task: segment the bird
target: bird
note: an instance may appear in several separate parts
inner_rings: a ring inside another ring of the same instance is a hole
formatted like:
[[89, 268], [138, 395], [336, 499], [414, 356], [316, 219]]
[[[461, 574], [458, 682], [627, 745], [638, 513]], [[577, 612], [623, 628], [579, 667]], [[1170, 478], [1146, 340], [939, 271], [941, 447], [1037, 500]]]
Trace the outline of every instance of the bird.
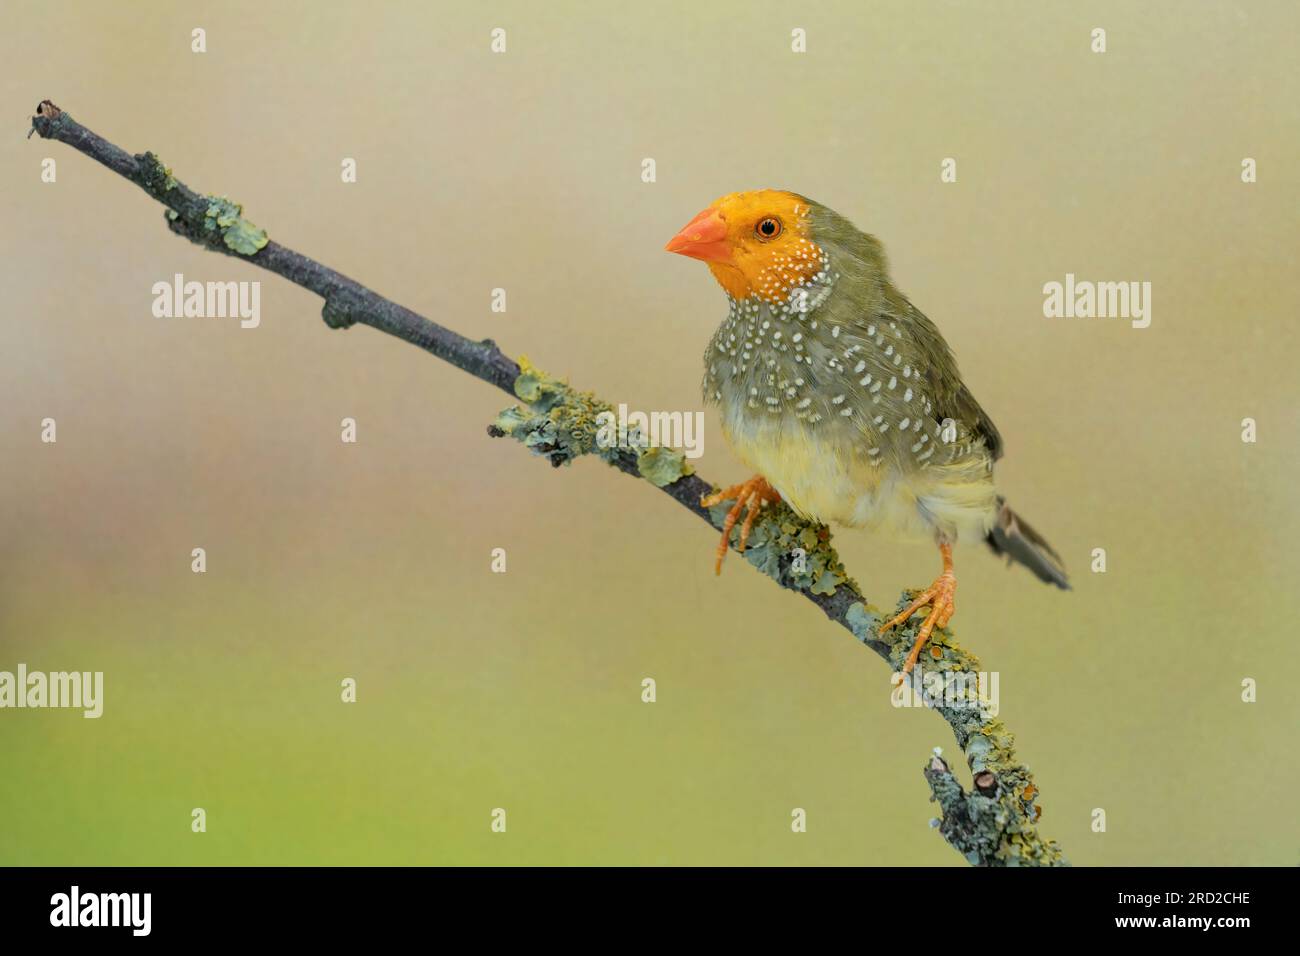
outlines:
[[1068, 591], [1069, 578], [1060, 555], [997, 493], [993, 467], [1004, 451], [1000, 433], [960, 376], [955, 356], [937, 327], [892, 283], [882, 243], [824, 205], [788, 190], [764, 189], [727, 194], [707, 206], [668, 241], [664, 250], [703, 261], [726, 295], [729, 310], [704, 353], [703, 393], [706, 403], [717, 407], [727, 445], [755, 476], [702, 498], [703, 508], [731, 501], [716, 554], [715, 573], [720, 573], [732, 529], [740, 521], [738, 548], [742, 552], [760, 509], [783, 501], [803, 518], [820, 523], [933, 538], [943, 567], [933, 583], [878, 629], [881, 635], [929, 608], [901, 671], [908, 675], [936, 628], [945, 628], [955, 612], [956, 580], [952, 550], [959, 538], [985, 541], [995, 554], [1027, 567], [1042, 581]]

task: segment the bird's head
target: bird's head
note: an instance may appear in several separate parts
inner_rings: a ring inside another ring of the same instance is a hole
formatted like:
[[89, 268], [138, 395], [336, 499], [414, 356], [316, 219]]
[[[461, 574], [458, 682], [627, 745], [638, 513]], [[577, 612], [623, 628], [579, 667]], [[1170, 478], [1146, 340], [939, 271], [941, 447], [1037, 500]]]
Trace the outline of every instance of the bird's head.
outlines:
[[757, 297], [775, 305], [785, 302], [792, 289], [802, 285], [826, 266], [823, 251], [812, 237], [811, 216], [815, 204], [800, 195], [780, 190], [767, 189], [729, 194], [715, 201], [687, 224], [667, 244], [664, 249], [704, 261], [725, 291], [737, 301]]

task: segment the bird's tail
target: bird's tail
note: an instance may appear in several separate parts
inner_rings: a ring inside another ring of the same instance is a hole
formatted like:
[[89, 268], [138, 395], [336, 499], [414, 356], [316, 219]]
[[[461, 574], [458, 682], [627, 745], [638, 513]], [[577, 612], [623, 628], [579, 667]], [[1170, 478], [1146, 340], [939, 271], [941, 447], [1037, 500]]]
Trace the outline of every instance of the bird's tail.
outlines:
[[987, 536], [987, 542], [996, 555], [1008, 557], [1008, 562], [1017, 562], [1026, 566], [1043, 582], [1053, 584], [1062, 589], [1069, 590], [1068, 578], [1061, 558], [1044, 538], [1007, 506], [1004, 499], [999, 496], [997, 513], [992, 527]]

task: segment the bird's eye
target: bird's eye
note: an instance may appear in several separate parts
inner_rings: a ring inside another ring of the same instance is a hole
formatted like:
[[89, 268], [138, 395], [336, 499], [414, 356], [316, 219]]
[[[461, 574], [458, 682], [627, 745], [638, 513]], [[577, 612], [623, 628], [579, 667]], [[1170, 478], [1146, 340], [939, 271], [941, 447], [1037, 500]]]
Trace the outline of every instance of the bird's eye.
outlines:
[[758, 222], [755, 228], [756, 235], [761, 239], [768, 240], [775, 238], [781, 233], [782, 229], [780, 221], [774, 217], [765, 217]]

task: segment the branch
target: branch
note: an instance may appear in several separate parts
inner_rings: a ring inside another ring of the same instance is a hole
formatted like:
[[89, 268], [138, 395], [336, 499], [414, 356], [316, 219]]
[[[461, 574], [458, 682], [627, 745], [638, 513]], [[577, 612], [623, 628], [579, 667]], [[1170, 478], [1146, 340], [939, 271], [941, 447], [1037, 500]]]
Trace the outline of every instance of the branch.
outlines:
[[[323, 298], [322, 318], [333, 329], [365, 324], [417, 346], [523, 401], [503, 411], [487, 430], [493, 437], [512, 436], [558, 467], [592, 453], [626, 474], [644, 478], [701, 519], [720, 529], [727, 506], [705, 509], [698, 502], [715, 487], [695, 475], [679, 451], [646, 447], [634, 432], [624, 448], [601, 441], [601, 417], [612, 406], [545, 374], [521, 357], [516, 363], [489, 340], [474, 342], [397, 304], [324, 265], [270, 240], [265, 232], [243, 217], [242, 208], [224, 197], [203, 196], [180, 183], [152, 152], [133, 156], [91, 131], [47, 100], [38, 105], [30, 133], [67, 144], [134, 183], [166, 207], [169, 229], [209, 250], [230, 255], [269, 270]], [[1039, 836], [1035, 825], [1042, 812], [1030, 771], [1016, 759], [1013, 736], [990, 710], [978, 684], [981, 663], [942, 629], [931, 639], [924, 682], [917, 671], [907, 687], [897, 687], [896, 694], [914, 693], [948, 722], [974, 776], [971, 792], [965, 792], [937, 749], [923, 771], [943, 815], [937, 826], [945, 839], [974, 865], [1068, 865], [1058, 845]], [[913, 643], [919, 618], [881, 637], [876, 630], [884, 617], [848, 576], [831, 544], [829, 529], [804, 521], [783, 503], [764, 510], [753, 527], [744, 558], [783, 587], [798, 593], [892, 666], [897, 673]], [[913, 596], [905, 591], [896, 605], [899, 611]]]

